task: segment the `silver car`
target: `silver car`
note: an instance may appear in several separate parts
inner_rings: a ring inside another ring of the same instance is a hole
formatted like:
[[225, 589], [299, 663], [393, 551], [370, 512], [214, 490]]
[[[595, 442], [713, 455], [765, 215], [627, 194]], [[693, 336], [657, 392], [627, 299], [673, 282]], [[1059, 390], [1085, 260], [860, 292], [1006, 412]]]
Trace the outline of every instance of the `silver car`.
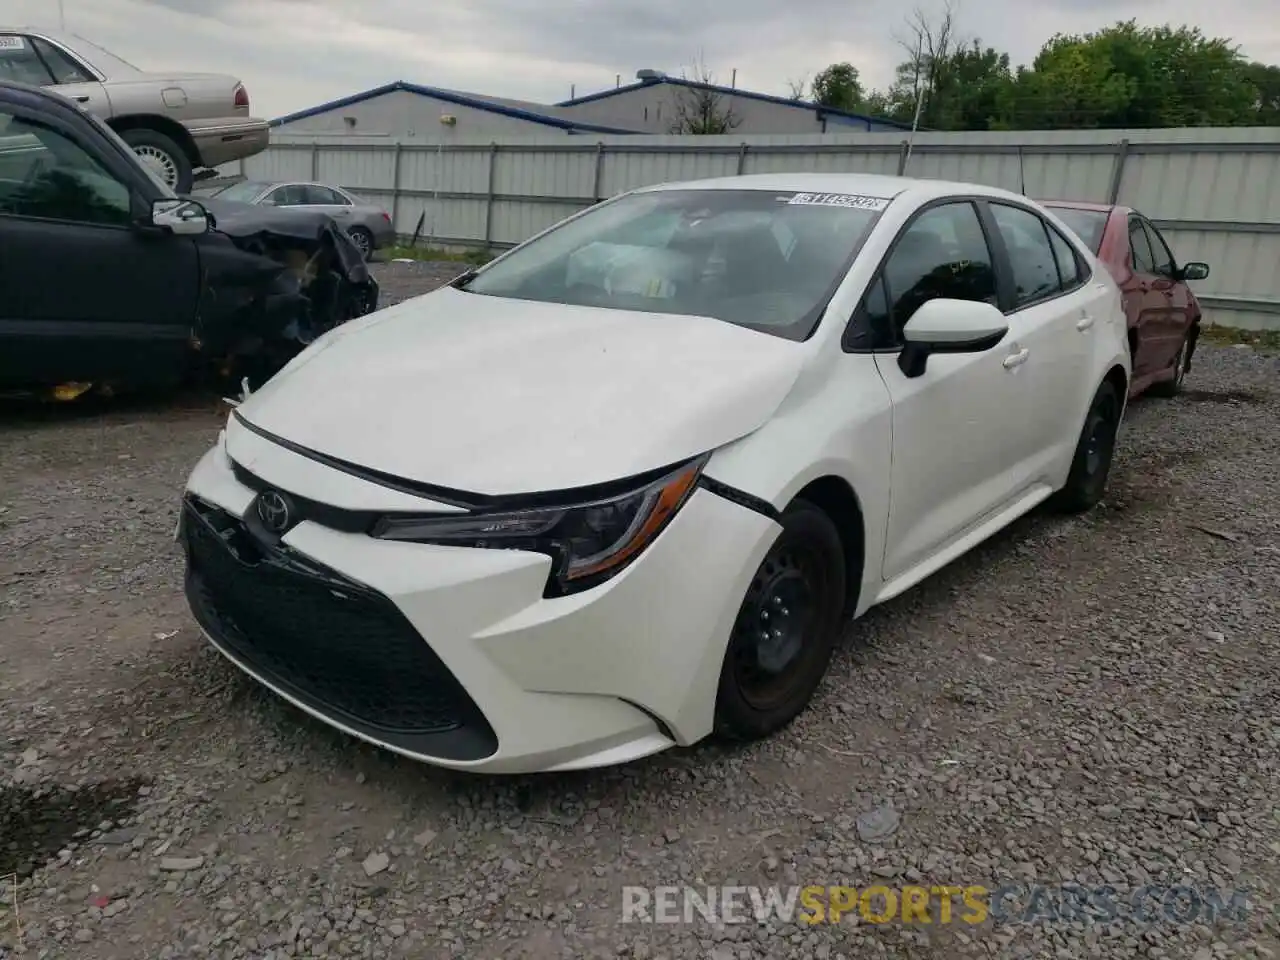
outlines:
[[320, 183], [303, 181], [275, 182], [245, 180], [224, 187], [209, 196], [216, 203], [226, 202], [317, 210], [332, 216], [348, 234], [367, 259], [377, 249], [394, 244], [396, 234], [390, 214], [384, 209], [341, 188]]
[[80, 36], [32, 29], [0, 27], [0, 78], [54, 89], [107, 122], [172, 190], [182, 193], [190, 191], [196, 172], [262, 152], [270, 142], [268, 121], [250, 117], [250, 99], [243, 83], [231, 75], [143, 71]]

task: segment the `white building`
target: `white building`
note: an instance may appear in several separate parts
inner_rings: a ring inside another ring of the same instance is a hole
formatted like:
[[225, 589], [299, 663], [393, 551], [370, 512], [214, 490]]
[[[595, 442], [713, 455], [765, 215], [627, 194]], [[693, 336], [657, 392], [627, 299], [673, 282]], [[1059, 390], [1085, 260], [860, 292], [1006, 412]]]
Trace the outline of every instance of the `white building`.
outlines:
[[275, 119], [272, 124], [279, 133], [401, 138], [432, 138], [449, 128], [451, 138], [503, 138], [562, 132], [569, 134], [667, 134], [675, 132], [681, 113], [695, 111], [700, 101], [713, 103], [716, 116], [731, 118], [729, 134], [806, 134], [856, 131], [883, 132], [907, 129], [895, 121], [835, 110], [814, 103], [670, 77], [655, 71], [641, 70], [637, 82], [552, 105], [396, 82]]
[[681, 114], [695, 110], [700, 102], [713, 104], [716, 117], [731, 119], [729, 133], [752, 134], [808, 134], [862, 130], [870, 132], [889, 132], [910, 128], [895, 121], [836, 110], [809, 101], [793, 100], [745, 90], [671, 77], [654, 70], [642, 70], [637, 73], [638, 82], [559, 103], [553, 109], [583, 122], [607, 124], [649, 134], [674, 134]]

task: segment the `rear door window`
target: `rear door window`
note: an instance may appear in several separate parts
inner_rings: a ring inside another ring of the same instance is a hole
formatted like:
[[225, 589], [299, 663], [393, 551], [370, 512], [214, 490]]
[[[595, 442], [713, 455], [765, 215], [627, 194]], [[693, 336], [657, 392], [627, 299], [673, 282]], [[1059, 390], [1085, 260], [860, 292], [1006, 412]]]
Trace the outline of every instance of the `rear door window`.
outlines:
[[305, 189], [306, 204], [313, 205], [346, 206], [350, 204], [347, 200], [335, 191], [327, 187], [319, 185], [308, 185]]

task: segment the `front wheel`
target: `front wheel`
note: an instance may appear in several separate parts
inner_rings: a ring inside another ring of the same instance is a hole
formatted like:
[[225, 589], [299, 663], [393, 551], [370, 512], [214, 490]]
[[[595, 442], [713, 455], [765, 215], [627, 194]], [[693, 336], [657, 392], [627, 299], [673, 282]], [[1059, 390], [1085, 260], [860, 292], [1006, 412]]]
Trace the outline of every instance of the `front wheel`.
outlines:
[[768, 736], [789, 724], [807, 706], [827, 670], [840, 626], [846, 591], [844, 552], [838, 531], [825, 512], [805, 501], [796, 501], [781, 517], [783, 530], [759, 566], [739, 610], [722, 667], [715, 710], [715, 732], [734, 739], [753, 740]]
[[374, 242], [372, 234], [366, 229], [362, 227], [353, 227], [349, 232], [349, 236], [352, 241], [359, 250], [363, 258], [367, 261], [372, 257], [374, 250]]
[[1108, 481], [1123, 404], [1116, 389], [1110, 382], [1103, 382], [1095, 395], [1079, 438], [1066, 484], [1055, 496], [1055, 506], [1066, 513], [1082, 513], [1092, 508], [1102, 499]]

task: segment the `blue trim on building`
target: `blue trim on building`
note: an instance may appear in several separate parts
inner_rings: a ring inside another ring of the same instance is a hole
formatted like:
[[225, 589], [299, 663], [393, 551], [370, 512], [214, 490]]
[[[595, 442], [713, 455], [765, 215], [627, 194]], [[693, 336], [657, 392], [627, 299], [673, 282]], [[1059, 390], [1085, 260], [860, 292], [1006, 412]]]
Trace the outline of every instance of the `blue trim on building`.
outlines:
[[836, 119], [844, 125], [862, 124], [868, 132], [877, 127], [892, 130], [911, 130], [910, 125], [885, 118], [880, 118], [829, 108], [810, 101], [799, 101], [752, 91], [670, 77], [655, 80], [641, 81], [557, 103], [556, 107], [568, 107], [598, 101], [651, 86], [666, 84], [698, 90], [708, 90], [721, 94], [813, 111], [820, 121], [828, 117]]
[[572, 133], [577, 131], [607, 134], [634, 134], [638, 131], [576, 122], [490, 102], [482, 99], [403, 81], [398, 81], [325, 103], [272, 120], [269, 124], [274, 127], [363, 102], [390, 93], [401, 91], [559, 129]]

